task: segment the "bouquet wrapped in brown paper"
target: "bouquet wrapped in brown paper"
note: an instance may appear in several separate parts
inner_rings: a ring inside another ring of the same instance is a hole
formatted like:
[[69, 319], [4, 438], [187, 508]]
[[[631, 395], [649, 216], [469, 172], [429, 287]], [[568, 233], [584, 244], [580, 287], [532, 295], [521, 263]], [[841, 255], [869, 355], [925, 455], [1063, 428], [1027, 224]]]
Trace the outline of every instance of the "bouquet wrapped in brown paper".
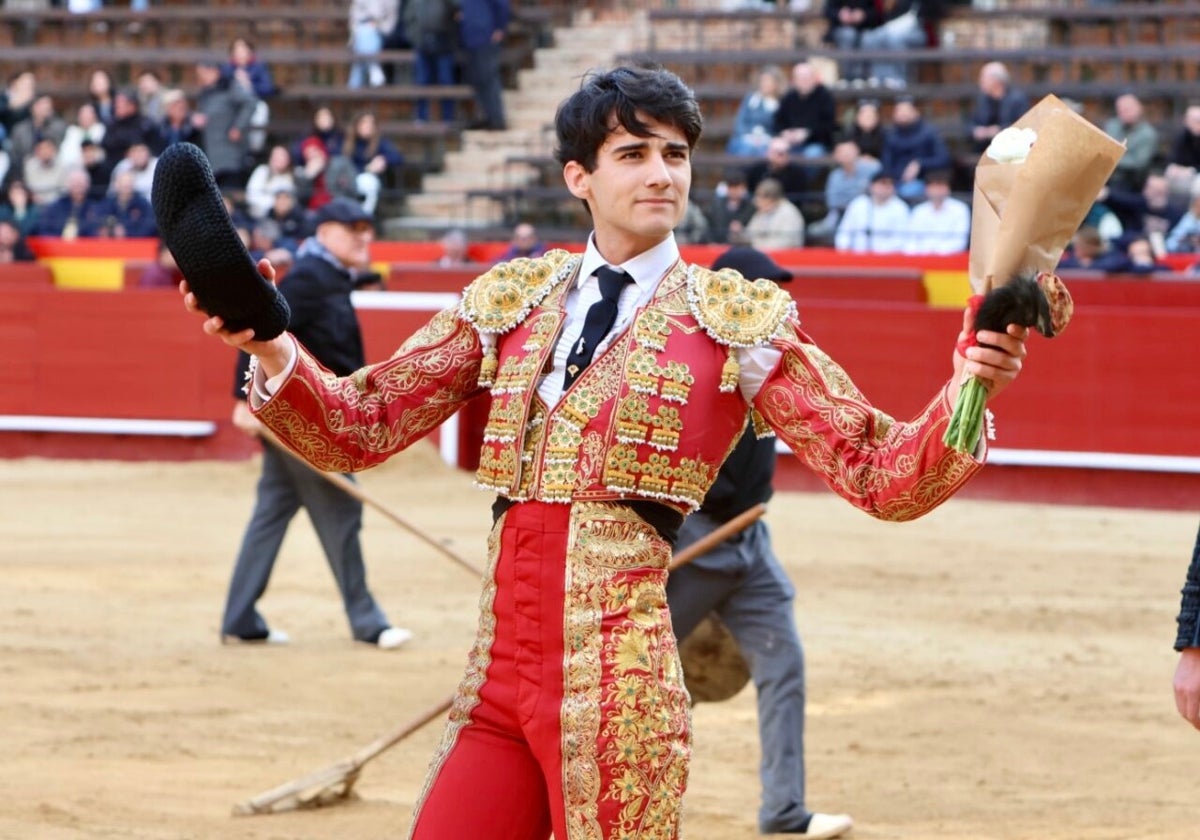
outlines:
[[[1063, 252], [1123, 154], [1124, 146], [1081, 117], [1055, 96], [1049, 94], [1012, 125], [997, 134], [981, 157], [975, 172], [969, 259], [969, 278], [975, 330], [982, 329], [1004, 332], [1010, 322], [1036, 328], [1049, 338], [1064, 330], [1073, 312], [1070, 295], [1054, 270]], [[960, 451], [974, 452], [982, 426], [986, 391], [978, 381], [968, 376], [961, 389], [944, 442]]]

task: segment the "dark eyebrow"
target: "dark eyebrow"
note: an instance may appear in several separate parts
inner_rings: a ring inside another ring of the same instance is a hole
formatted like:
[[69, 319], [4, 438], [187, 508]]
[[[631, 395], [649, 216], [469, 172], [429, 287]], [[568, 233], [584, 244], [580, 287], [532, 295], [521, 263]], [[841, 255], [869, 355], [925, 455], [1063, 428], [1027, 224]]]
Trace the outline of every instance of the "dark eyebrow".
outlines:
[[[614, 147], [613, 153], [618, 154], [627, 151], [643, 150], [649, 146], [649, 140], [640, 140]], [[666, 141], [666, 151], [686, 151], [690, 148], [687, 143], [675, 141]]]

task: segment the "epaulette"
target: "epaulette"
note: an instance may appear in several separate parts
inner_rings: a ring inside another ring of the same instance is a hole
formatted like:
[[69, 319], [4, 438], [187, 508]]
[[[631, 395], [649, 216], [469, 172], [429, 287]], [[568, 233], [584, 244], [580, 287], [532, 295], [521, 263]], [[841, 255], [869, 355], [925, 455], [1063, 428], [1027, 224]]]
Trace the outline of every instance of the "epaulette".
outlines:
[[521, 323], [555, 286], [571, 276], [582, 257], [557, 248], [538, 258], [521, 258], [499, 264], [477, 278], [464, 290], [460, 306], [460, 314], [481, 333], [502, 334], [511, 330]]
[[767, 279], [747, 280], [735, 270], [725, 268], [717, 272], [693, 265], [689, 271], [687, 296], [691, 310], [705, 331], [719, 343], [732, 347], [748, 347], [766, 344], [780, 329], [787, 319], [797, 317], [796, 306], [790, 295], [775, 283]]

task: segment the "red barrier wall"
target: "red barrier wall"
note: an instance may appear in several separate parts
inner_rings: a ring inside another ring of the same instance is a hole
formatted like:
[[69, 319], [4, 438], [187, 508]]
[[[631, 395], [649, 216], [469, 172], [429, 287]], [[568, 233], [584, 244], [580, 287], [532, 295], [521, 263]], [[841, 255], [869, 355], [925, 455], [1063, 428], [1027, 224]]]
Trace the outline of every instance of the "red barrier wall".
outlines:
[[[244, 458], [254, 446], [230, 428], [233, 352], [201, 334], [197, 320], [183, 311], [175, 291], [151, 291], [123, 294], [23, 286], [0, 290], [0, 415], [26, 415], [211, 420], [219, 424], [216, 436], [194, 439], [0, 432], [0, 457], [39, 456], [157, 458]], [[999, 446], [1008, 449], [1083, 451], [1197, 457], [1200, 450], [1194, 431], [1200, 404], [1187, 345], [1200, 318], [1200, 283], [1074, 282], [1077, 316], [1065, 334], [1053, 341], [1032, 337], [1028, 366], [1019, 383], [995, 402]], [[909, 281], [897, 280], [895, 300], [868, 302], [822, 298], [834, 280], [793, 283], [805, 329], [841, 364], [879, 407], [901, 418], [917, 412], [949, 374], [952, 342], [962, 319], [959, 311], [932, 308], [910, 299], [916, 288]], [[1095, 489], [1110, 484], [1110, 494], [1153, 503], [1149, 495], [1200, 498], [1196, 475], [1138, 476], [1126, 471], [1088, 480]], [[361, 310], [369, 358], [383, 358], [428, 317], [428, 312]], [[864, 295], [879, 278], [839, 278], [836, 293], [852, 296]], [[1019, 468], [987, 469], [982, 488]], [[1159, 485], [1153, 492], [1139, 489], [1144, 479]], [[446, 282], [457, 292], [461, 277]], [[1066, 498], [1060, 489], [1051, 498]]]

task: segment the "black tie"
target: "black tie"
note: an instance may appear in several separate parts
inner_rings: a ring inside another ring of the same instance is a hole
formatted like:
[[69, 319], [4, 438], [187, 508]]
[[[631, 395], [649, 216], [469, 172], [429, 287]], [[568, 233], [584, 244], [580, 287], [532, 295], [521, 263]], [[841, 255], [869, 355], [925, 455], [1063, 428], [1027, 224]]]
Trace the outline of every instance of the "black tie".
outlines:
[[582, 334], [567, 356], [563, 390], [570, 386], [591, 361], [596, 347], [604, 338], [615, 322], [618, 309], [618, 300], [624, 286], [633, 279], [623, 271], [604, 266], [596, 270], [602, 299], [591, 305], [586, 315]]

